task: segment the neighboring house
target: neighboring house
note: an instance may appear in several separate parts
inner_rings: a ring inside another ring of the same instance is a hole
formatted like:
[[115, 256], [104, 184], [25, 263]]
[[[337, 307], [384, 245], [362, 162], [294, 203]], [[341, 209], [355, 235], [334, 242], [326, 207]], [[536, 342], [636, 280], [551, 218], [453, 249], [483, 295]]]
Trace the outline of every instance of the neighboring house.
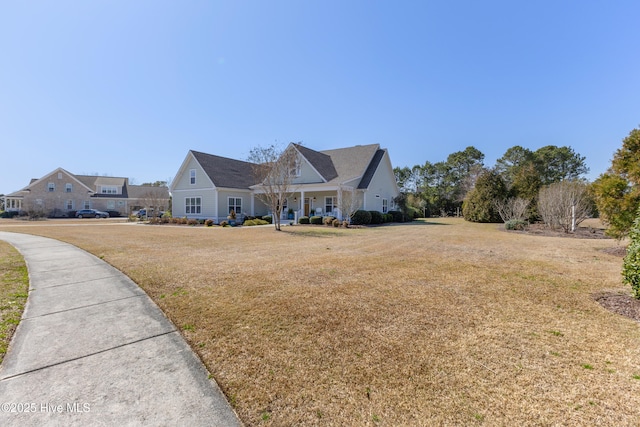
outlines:
[[61, 168], [59, 168], [39, 179], [32, 179], [29, 185], [21, 190], [4, 196], [5, 204], [5, 210], [10, 211], [41, 212], [50, 217], [62, 217], [73, 216], [78, 209], [95, 209], [127, 216], [135, 209], [151, 206], [156, 206], [162, 210], [166, 209], [169, 204], [169, 195], [168, 188], [164, 187], [129, 185], [128, 178], [97, 176], [75, 175]]
[[[322, 151], [316, 151], [298, 144], [290, 144], [286, 150], [296, 150], [298, 159], [291, 188], [291, 195], [283, 205], [283, 219], [287, 219], [289, 210], [294, 211], [294, 217], [315, 215], [343, 217], [344, 203], [348, 196], [357, 198], [357, 208], [385, 213], [394, 209], [394, 200], [399, 194], [388, 151], [375, 144]], [[260, 199], [261, 187], [254, 174], [255, 164], [190, 150], [170, 186], [172, 198], [172, 213], [174, 217], [209, 218], [219, 222], [226, 219], [232, 209], [241, 216], [258, 216], [270, 214], [269, 209]]]

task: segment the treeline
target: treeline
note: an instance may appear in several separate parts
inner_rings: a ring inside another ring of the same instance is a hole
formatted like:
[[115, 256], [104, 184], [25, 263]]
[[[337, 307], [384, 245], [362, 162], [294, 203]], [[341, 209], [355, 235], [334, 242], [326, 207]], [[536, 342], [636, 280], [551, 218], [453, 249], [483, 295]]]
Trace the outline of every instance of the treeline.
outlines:
[[513, 222], [517, 225], [539, 220], [554, 228], [559, 227], [568, 232], [588, 216], [600, 216], [607, 228], [607, 234], [619, 240], [628, 235], [636, 219], [640, 222], [640, 129], [633, 129], [622, 142], [622, 147], [614, 153], [611, 167], [591, 184], [584, 177], [589, 170], [585, 163], [585, 158], [569, 147], [548, 145], [534, 151], [518, 146], [510, 147], [492, 168], [484, 165], [484, 154], [473, 146], [449, 155], [446, 161], [393, 169], [402, 194], [398, 199], [398, 204], [409, 214], [415, 216], [447, 216], [462, 214], [468, 221], [483, 222]]
[[[428, 161], [424, 164], [394, 169], [397, 182], [406, 199], [406, 205], [415, 212], [425, 216], [450, 216], [465, 212], [465, 219], [482, 222], [498, 222], [500, 218], [492, 200], [486, 200], [487, 212], [475, 212], [470, 204], [473, 199], [477, 202], [486, 198], [495, 199], [506, 199], [515, 198], [533, 202], [542, 187], [561, 181], [584, 181], [584, 176], [588, 171], [584, 157], [575, 152], [570, 147], [549, 145], [534, 151], [518, 146], [510, 147], [491, 169], [484, 165], [484, 154], [472, 145], [464, 150], [450, 154], [445, 161], [434, 163]], [[537, 215], [532, 202], [527, 215], [531, 217]]]

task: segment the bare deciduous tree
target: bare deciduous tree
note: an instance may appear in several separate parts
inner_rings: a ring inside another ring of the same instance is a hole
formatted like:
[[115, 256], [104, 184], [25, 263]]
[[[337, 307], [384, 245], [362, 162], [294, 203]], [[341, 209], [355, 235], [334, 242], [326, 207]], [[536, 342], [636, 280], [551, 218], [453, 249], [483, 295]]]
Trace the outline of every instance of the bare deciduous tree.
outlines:
[[504, 223], [513, 220], [524, 220], [527, 214], [527, 209], [529, 206], [530, 202], [522, 198], [514, 197], [502, 200], [496, 200], [494, 203], [495, 207]]
[[166, 207], [167, 199], [163, 190], [167, 187], [161, 186], [149, 186], [150, 188], [142, 194], [139, 200], [144, 206], [146, 210], [146, 217], [152, 219], [156, 219], [160, 215], [160, 211], [164, 210]]
[[590, 215], [590, 206], [586, 184], [578, 181], [562, 181], [544, 187], [540, 190], [538, 198], [538, 209], [544, 223], [554, 229], [561, 228], [567, 233], [571, 231], [576, 227]]
[[362, 192], [357, 190], [354, 187], [340, 186], [341, 197], [339, 199], [339, 207], [342, 219], [350, 222], [352, 216], [358, 209], [361, 204], [361, 198]]
[[295, 177], [299, 175], [299, 160], [297, 150], [291, 145], [283, 150], [274, 144], [267, 147], [256, 147], [251, 150], [247, 160], [255, 165], [253, 169], [255, 178], [257, 183], [256, 190], [257, 188], [256, 196], [269, 207], [272, 213], [272, 219], [276, 230], [280, 232], [282, 209], [287, 198], [289, 198], [294, 193], [293, 182]]

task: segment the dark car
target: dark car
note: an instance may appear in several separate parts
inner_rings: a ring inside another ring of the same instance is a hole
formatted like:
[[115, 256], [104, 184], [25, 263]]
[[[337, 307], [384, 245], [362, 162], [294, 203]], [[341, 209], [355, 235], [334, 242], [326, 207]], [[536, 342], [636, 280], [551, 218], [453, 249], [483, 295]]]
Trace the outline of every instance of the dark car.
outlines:
[[108, 218], [109, 214], [106, 212], [101, 211], [93, 209], [84, 209], [76, 212], [76, 217], [79, 218]]
[[[148, 209], [141, 209], [136, 214], [137, 218], [152, 217], [154, 216], [154, 211], [153, 209], [146, 210]], [[155, 215], [157, 217], [162, 217], [163, 214], [164, 216], [164, 211], [158, 211]]]

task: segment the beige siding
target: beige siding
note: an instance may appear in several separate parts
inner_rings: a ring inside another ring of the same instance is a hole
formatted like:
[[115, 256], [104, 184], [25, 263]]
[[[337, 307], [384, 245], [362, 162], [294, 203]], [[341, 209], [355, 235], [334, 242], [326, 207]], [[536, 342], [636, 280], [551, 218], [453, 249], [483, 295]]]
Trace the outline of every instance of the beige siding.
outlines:
[[[74, 178], [65, 172], [61, 172], [55, 171], [32, 184], [29, 188], [31, 190], [28, 195], [24, 197], [23, 209], [27, 211], [40, 211], [48, 215], [53, 211], [58, 215], [65, 215], [70, 210], [76, 210], [83, 209], [85, 201], [91, 201], [87, 188], [80, 183]], [[49, 191], [49, 183], [54, 184], [53, 191]], [[71, 192], [67, 192], [67, 188], [66, 184], [71, 184]], [[72, 206], [72, 209], [68, 209], [69, 202]], [[97, 209], [102, 208], [91, 206]]]

